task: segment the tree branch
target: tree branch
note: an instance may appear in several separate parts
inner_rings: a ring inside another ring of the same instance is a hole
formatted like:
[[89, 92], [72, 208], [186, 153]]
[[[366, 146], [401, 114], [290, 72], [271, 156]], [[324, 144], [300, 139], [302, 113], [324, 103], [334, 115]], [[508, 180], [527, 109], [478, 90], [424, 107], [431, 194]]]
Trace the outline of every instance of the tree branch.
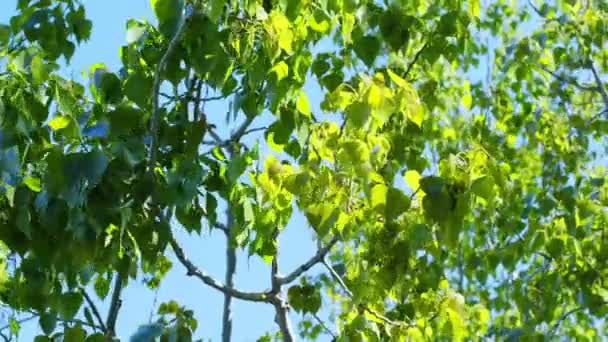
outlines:
[[271, 279], [272, 287], [271, 291], [272, 295], [272, 303], [275, 308], [275, 321], [279, 327], [284, 342], [293, 342], [294, 340], [293, 334], [289, 318], [288, 316], [289, 306], [286, 300], [280, 294], [282, 285], [279, 273], [278, 256], [279, 258], [278, 247], [278, 236], [279, 232], [277, 228], [273, 234], [273, 239], [276, 244], [276, 251], [272, 261]]
[[335, 269], [324, 260], [323, 259], [322, 263], [328, 270], [335, 281], [337, 281], [340, 286], [344, 291], [347, 295], [348, 297], [352, 298], [353, 296], [352, 292], [350, 290], [344, 282], [342, 278], [335, 270]]
[[[366, 311], [382, 321], [387, 324], [395, 326], [410, 326], [413, 324], [400, 321], [394, 321], [390, 319], [370, 308], [366, 304], [361, 304], [361, 307]], [[343, 280], [333, 268], [324, 259], [321, 263], [327, 268], [331, 275], [338, 283], [342, 288], [348, 297], [353, 298], [353, 294], [346, 285]]]
[[159, 95], [161, 80], [161, 75], [169, 59], [169, 57], [173, 52], [177, 46], [186, 26], [187, 18], [183, 18], [176, 32], [170, 41], [168, 46], [160, 61], [157, 66], [154, 77], [152, 93], [152, 112], [150, 120], [150, 128], [151, 140], [149, 160], [149, 171], [151, 176], [153, 176], [154, 168], [156, 163], [158, 138]]
[[553, 71], [552, 71], [541, 65], [537, 65], [538, 68], [543, 71], [549, 74], [559, 81], [564, 83], [569, 84], [581, 90], [586, 91], [598, 91], [598, 87], [593, 87], [585, 86], [580, 84], [574, 79], [570, 79], [560, 75]]
[[428, 44], [429, 41], [427, 40], [422, 47], [418, 50], [413, 59], [408, 66], [403, 76], [403, 79], [406, 79], [413, 67], [417, 62], [419, 58], [423, 51], [427, 48]]
[[552, 340], [551, 339], [556, 332], [560, 324], [571, 315], [575, 313], [584, 309], [583, 307], [578, 307], [568, 311], [559, 318], [554, 324], [551, 329], [548, 333], [548, 340]]
[[107, 331], [105, 324], [95, 304], [92, 299], [85, 290], [85, 289], [81, 288], [81, 292], [86, 301], [91, 309], [93, 313], [93, 314], [97, 320], [100, 327], [103, 332], [106, 333]]
[[337, 338], [336, 334], [320, 319], [317, 314], [312, 314], [312, 315], [321, 327], [330, 335], [335, 339]]
[[286, 342], [293, 342], [294, 340], [293, 334], [288, 314], [289, 307], [286, 301], [277, 295], [276, 295], [272, 297], [273, 299], [273, 304], [275, 308], [276, 315], [275, 316], [275, 321], [279, 327], [281, 332], [283, 341]]
[[[548, 336], [548, 340], [550, 340], [554, 336], [558, 329], [560, 324], [571, 315], [579, 311], [581, 311], [585, 309], [585, 307], [579, 307], [572, 309], [563, 314], [554, 324], [547, 334]], [[604, 305], [608, 304], [608, 302], [604, 302], [600, 305]]]
[[115, 328], [119, 310], [122, 304], [122, 300], [120, 298], [122, 290], [123, 275], [119, 272], [117, 272], [109, 311], [108, 310], [108, 315], [107, 320], [105, 325], [106, 329], [105, 334], [106, 334], [106, 338], [115, 336]]
[[[236, 250], [232, 243], [232, 238], [231, 231], [234, 225], [234, 218], [232, 214], [230, 201], [228, 201], [228, 206], [226, 210], [227, 216], [227, 225], [225, 230], [226, 240], [226, 265], [225, 282], [227, 287], [232, 288], [234, 287], [234, 278], [236, 271]], [[232, 334], [232, 322], [231, 311], [232, 295], [225, 293], [224, 296], [223, 319], [222, 324], [222, 342], [230, 342]]]
[[323, 261], [327, 254], [331, 249], [338, 241], [338, 236], [334, 235], [330, 242], [323, 247], [318, 250], [317, 253], [306, 262], [297, 268], [285, 277], [278, 277], [279, 284], [284, 285], [290, 283], [296, 279], [311, 268], [316, 264]]
[[225, 294], [228, 294], [236, 298], [247, 301], [258, 302], [263, 302], [270, 303], [269, 294], [268, 292], [244, 292], [231, 287], [228, 287], [215, 279], [207, 275], [200, 270], [186, 257], [184, 252], [175, 239], [171, 234], [169, 242], [177, 258], [187, 270], [189, 276], [194, 276], [207, 285]]
[[593, 76], [595, 80], [597, 89], [601, 95], [602, 99], [603, 100], [605, 109], [608, 109], [608, 92], [607, 94], [605, 87], [604, 89], [603, 83], [592, 61], [590, 59], [588, 63], [588, 67], [592, 72]]

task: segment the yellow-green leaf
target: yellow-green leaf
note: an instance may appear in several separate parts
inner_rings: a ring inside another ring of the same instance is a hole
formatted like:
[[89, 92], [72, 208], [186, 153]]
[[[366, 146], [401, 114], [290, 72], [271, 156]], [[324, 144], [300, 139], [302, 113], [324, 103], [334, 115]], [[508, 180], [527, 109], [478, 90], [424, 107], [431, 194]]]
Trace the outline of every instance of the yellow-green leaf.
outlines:
[[386, 205], [386, 197], [388, 189], [387, 185], [381, 184], [376, 184], [371, 190], [371, 204], [372, 208], [376, 208], [381, 207]]
[[405, 80], [393, 72], [389, 69], [387, 69], [387, 73], [388, 73], [390, 79], [398, 86], [402, 88], [405, 88], [407, 84]]
[[277, 40], [279, 47], [283, 50], [288, 53], [292, 53], [292, 48], [294, 37], [294, 35], [291, 29], [289, 20], [287, 18], [282, 12], [272, 11], [272, 13], [268, 16], [267, 29], [273, 37]]
[[274, 66], [270, 69], [270, 73], [274, 73], [276, 76], [276, 81], [279, 82], [288, 76], [289, 70], [289, 68], [287, 64], [283, 61], [281, 61]]
[[41, 190], [41, 182], [39, 178], [31, 177], [25, 177], [23, 181], [24, 184], [33, 191], [36, 192], [40, 192]]
[[55, 131], [58, 130], [65, 128], [69, 125], [71, 120], [68, 116], [58, 116], [51, 120], [50, 120], [48, 124], [51, 129]]
[[478, 0], [470, 0], [468, 4], [469, 13], [470, 15], [475, 17], [478, 18], [480, 13], [480, 1]]
[[342, 21], [341, 30], [343, 41], [345, 45], [350, 44], [352, 41], [352, 31], [354, 27], [355, 22], [355, 18], [352, 14], [347, 12], [343, 12], [342, 17]]
[[418, 190], [420, 186], [420, 182], [421, 176], [416, 170], [409, 170], [405, 173], [404, 177], [407, 185], [414, 191]]
[[300, 93], [296, 102], [296, 109], [301, 113], [309, 117], [311, 116], [308, 99], [307, 98], [304, 92], [300, 92]]
[[465, 80], [463, 85], [464, 93], [461, 102], [464, 108], [468, 110], [471, 108], [472, 102], [472, 98], [470, 90], [470, 86], [469, 82]]

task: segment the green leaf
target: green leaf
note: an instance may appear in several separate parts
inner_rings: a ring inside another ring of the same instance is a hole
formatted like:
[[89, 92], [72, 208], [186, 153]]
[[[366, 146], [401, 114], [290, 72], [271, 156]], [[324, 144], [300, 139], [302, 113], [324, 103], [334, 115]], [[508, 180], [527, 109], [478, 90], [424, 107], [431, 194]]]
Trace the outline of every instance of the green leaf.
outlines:
[[420, 187], [426, 194], [431, 195], [438, 195], [444, 191], [445, 185], [445, 181], [441, 177], [433, 176], [427, 176], [420, 179]]
[[48, 122], [49, 127], [53, 130], [55, 131], [63, 129], [67, 127], [72, 121], [71, 117], [70, 117], [66, 115], [62, 115], [64, 116], [59, 116], [54, 118]]
[[284, 61], [280, 61], [279, 63], [275, 65], [270, 69], [269, 73], [274, 73], [276, 77], [276, 81], [277, 83], [284, 79], [288, 76], [289, 72], [289, 70], [288, 66]]
[[308, 100], [304, 92], [300, 92], [296, 102], [296, 109], [301, 113], [308, 117], [311, 117], [311, 114]]
[[374, 210], [380, 207], [381, 210], [384, 210], [387, 198], [388, 187], [386, 185], [382, 184], [378, 184], [374, 186], [373, 186], [371, 190], [371, 206]]
[[80, 325], [81, 324], [78, 324], [72, 327], [66, 327], [64, 330], [64, 334], [63, 341], [66, 342], [80, 342], [85, 341], [86, 336], [86, 332], [85, 331]]
[[470, 90], [470, 86], [469, 82], [465, 80], [463, 86], [464, 94], [461, 100], [462, 105], [465, 109], [470, 110], [471, 108], [472, 102], [472, 98]]
[[87, 336], [86, 341], [87, 342], [105, 342], [106, 340], [105, 336], [101, 333], [97, 333]]
[[106, 298], [109, 292], [110, 288], [110, 284], [109, 280], [105, 277], [101, 275], [98, 275], [95, 280], [94, 284], [94, 288], [95, 292], [99, 298], [104, 299]]
[[483, 176], [473, 181], [471, 185], [471, 191], [478, 196], [483, 198], [489, 201], [494, 198], [494, 182], [492, 176]]
[[41, 190], [41, 182], [39, 178], [29, 177], [25, 177], [23, 181], [24, 184], [30, 189], [35, 192], [40, 192]]
[[173, 37], [177, 30], [183, 19], [184, 0], [150, 0], [151, 6], [159, 22], [159, 28], [161, 32], [164, 35], [168, 37]]
[[226, 4], [226, 0], [211, 0], [209, 15], [210, 19], [214, 22], [219, 18], [223, 11]]
[[12, 316], [9, 320], [9, 330], [11, 334], [12, 335], [17, 336], [19, 333], [21, 326], [20, 328], [20, 323], [13, 317]]
[[371, 114], [371, 109], [368, 104], [363, 102], [357, 101], [352, 104], [348, 107], [346, 111], [348, 120], [356, 127], [361, 128], [367, 123], [369, 118]]
[[355, 19], [352, 13], [344, 12], [342, 14], [341, 32], [343, 41], [346, 46], [352, 42], [352, 33], [355, 23]]
[[468, 4], [467, 5], [469, 13], [472, 16], [478, 18], [480, 13], [480, 1], [478, 0], [468, 0]]
[[6, 46], [8, 43], [10, 35], [10, 28], [8, 25], [0, 24], [0, 48]]
[[288, 302], [293, 309], [298, 312], [305, 313], [311, 313], [313, 314], [318, 312], [321, 306], [321, 297], [319, 289], [311, 285], [295, 285], [290, 287], [288, 291]]
[[130, 18], [127, 20], [126, 29], [127, 31], [126, 36], [126, 40], [127, 44], [131, 44], [142, 41], [145, 34], [147, 30], [147, 24], [146, 22]]
[[405, 172], [404, 178], [406, 183], [410, 188], [412, 191], [416, 191], [420, 188], [420, 184], [421, 176], [416, 170], [409, 170]]
[[376, 58], [380, 52], [381, 44], [377, 37], [369, 35], [367, 35], [355, 40], [354, 45], [354, 50], [356, 54], [368, 67], [372, 66]]
[[39, 322], [40, 326], [43, 332], [47, 335], [51, 335], [55, 329], [57, 321], [57, 318], [55, 314], [49, 313], [43, 313], [40, 315]]
[[82, 294], [74, 292], [66, 293], [61, 295], [60, 299], [59, 312], [59, 316], [64, 320], [69, 320], [73, 319], [78, 312], [83, 302]]
[[387, 222], [393, 221], [406, 212], [410, 208], [411, 202], [410, 198], [404, 194], [401, 190], [392, 187], [387, 190], [386, 196], [386, 208], [385, 213]]
[[130, 73], [124, 84], [124, 92], [128, 99], [132, 101], [137, 104], [141, 108], [147, 108], [150, 102], [150, 98], [152, 89], [152, 79], [148, 77], [141, 72], [138, 71]]
[[287, 18], [282, 12], [276, 11], [272, 11], [268, 17], [268, 30], [272, 32], [276, 38], [279, 46], [282, 50], [289, 54], [292, 52], [293, 45], [294, 35], [291, 29], [289, 20]]
[[177, 206], [175, 210], [175, 214], [176, 218], [182, 225], [186, 230], [190, 232], [194, 231], [200, 234], [201, 228], [201, 221], [204, 213], [202, 209], [198, 207], [194, 206], [185, 207], [183, 206]]

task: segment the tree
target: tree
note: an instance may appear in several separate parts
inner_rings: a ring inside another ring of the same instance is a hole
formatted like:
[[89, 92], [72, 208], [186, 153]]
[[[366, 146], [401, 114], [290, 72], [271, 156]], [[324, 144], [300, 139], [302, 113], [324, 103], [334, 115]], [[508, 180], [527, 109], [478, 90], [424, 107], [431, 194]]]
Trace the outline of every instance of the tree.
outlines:
[[[44, 334], [36, 340], [96, 341], [113, 340], [121, 303], [121, 290], [138, 274], [146, 274], [153, 289], [171, 266], [170, 255], [202, 285], [224, 293], [223, 341], [229, 341], [233, 327], [230, 312], [233, 298], [273, 306], [278, 329], [259, 340], [333, 337], [335, 341], [505, 339], [553, 337], [600, 340], [605, 329], [608, 299], [607, 184], [604, 146], [608, 123], [608, 95], [604, 84], [608, 67], [608, 4], [602, 1], [509, 4], [502, 1], [388, 1], [243, 1], [151, 0], [159, 25], [133, 19], [127, 22], [127, 42], [119, 49], [123, 67], [116, 73], [99, 64], [91, 66], [87, 85], [57, 75], [59, 58], [69, 61], [79, 43], [89, 38], [91, 27], [83, 5], [73, 0], [18, 0], [18, 14], [0, 28], [0, 114], [1, 160], [0, 239], [3, 243], [2, 303], [39, 321]], [[181, 229], [197, 235], [204, 229], [218, 229], [226, 234], [227, 270], [224, 282], [212, 278], [190, 260], [173, 233]], [[281, 270], [278, 238], [294, 211], [303, 212], [319, 246], [306, 263], [293, 270]], [[132, 340], [191, 340], [197, 326], [193, 312], [173, 301], [158, 306], [159, 321], [135, 330]], [[266, 261], [270, 270], [268, 289], [246, 293], [234, 281], [237, 248]], [[230, 136], [222, 137], [214, 123], [222, 113], [206, 112], [204, 104], [217, 99], [231, 103], [225, 118], [232, 128]], [[322, 91], [323, 101], [312, 103], [303, 88], [310, 83]], [[19, 330], [19, 320], [13, 318], [1, 332], [7, 341]], [[105, 320], [95, 303], [107, 297], [111, 304]], [[301, 314], [298, 326], [289, 321], [289, 310]], [[318, 263], [327, 271], [318, 275], [307, 272]], [[320, 310], [331, 310], [330, 320], [319, 318]], [[329, 51], [311, 52], [322, 43], [330, 46]], [[269, 118], [270, 126], [255, 126], [260, 119]], [[86, 292], [92, 283], [98, 299]]]

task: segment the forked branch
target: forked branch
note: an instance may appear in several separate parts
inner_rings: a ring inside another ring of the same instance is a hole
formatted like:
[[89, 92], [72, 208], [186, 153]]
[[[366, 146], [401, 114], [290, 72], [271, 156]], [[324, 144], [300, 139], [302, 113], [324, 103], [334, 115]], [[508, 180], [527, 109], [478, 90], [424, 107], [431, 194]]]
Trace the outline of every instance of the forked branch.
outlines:
[[303, 264], [286, 276], [277, 278], [281, 285], [289, 284], [311, 268], [318, 263], [323, 262], [324, 259], [333, 246], [338, 242], [338, 236], [334, 236], [326, 245], [318, 250], [316, 254]]

